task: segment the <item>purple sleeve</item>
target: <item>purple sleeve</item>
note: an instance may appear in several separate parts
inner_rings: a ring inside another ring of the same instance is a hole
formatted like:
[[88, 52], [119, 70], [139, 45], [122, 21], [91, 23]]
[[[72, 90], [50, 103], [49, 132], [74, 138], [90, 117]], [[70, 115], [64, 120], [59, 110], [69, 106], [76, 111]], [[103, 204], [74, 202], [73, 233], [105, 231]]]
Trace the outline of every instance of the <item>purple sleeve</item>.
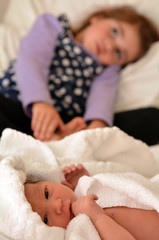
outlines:
[[86, 104], [86, 108], [84, 116], [85, 121], [97, 120], [101, 120], [105, 122], [108, 126], [112, 126], [114, 112], [114, 108], [116, 97], [117, 88], [117, 84], [119, 77], [120, 67], [116, 65], [109, 67], [103, 71], [101, 75], [100, 75], [93, 81], [89, 94]]
[[57, 19], [52, 15], [48, 14], [44, 14], [38, 18], [29, 32], [21, 41], [18, 56], [16, 67], [16, 73], [17, 83], [19, 87], [21, 93], [24, 110], [28, 116], [31, 116], [31, 103], [39, 101], [45, 102], [51, 104], [52, 102], [50, 94], [48, 88], [48, 79], [49, 67], [51, 63], [51, 60], [53, 56], [53, 51], [55, 47], [57, 36], [61, 32], [61, 27]]

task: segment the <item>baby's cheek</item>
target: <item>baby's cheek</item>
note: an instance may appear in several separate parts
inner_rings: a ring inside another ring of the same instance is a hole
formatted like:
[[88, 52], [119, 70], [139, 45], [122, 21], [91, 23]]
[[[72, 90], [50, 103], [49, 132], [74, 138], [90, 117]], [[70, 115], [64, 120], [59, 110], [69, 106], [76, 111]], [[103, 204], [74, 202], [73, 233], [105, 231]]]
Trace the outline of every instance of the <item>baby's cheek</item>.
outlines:
[[63, 219], [63, 223], [61, 220], [61, 227], [65, 229], [66, 229], [68, 225], [71, 220], [72, 219]]
[[59, 216], [58, 217], [56, 216], [55, 218], [54, 225], [53, 226], [65, 228], [63, 229], [66, 229], [68, 225], [71, 220], [70, 217], [69, 217], [63, 215]]

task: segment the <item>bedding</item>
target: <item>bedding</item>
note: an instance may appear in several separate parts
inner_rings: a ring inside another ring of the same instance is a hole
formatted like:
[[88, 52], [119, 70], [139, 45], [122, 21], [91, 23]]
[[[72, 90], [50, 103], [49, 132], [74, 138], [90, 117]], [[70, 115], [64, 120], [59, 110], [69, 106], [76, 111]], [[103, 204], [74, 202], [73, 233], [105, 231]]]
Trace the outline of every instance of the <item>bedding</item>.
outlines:
[[[91, 191], [101, 184], [105, 184], [112, 196], [116, 196], [114, 190], [118, 190], [118, 198], [119, 202], [112, 201], [104, 203], [99, 199], [101, 206], [108, 206], [122, 204], [150, 209], [155, 209], [159, 212], [159, 190], [158, 186], [159, 180], [159, 145], [149, 147], [140, 141], [134, 139], [115, 127], [112, 128], [88, 130], [73, 134], [58, 142], [54, 141], [43, 143], [31, 137], [11, 129], [6, 129], [3, 133], [0, 143], [0, 181], [0, 240], [45, 239], [100, 239], [97, 233], [88, 217], [85, 215], [78, 216], [71, 221], [66, 231], [60, 228], [53, 227], [49, 228], [42, 223], [38, 215], [32, 212], [30, 206], [25, 200], [23, 184], [26, 179], [31, 181], [45, 179], [60, 182], [64, 177], [60, 169], [67, 164], [82, 162], [89, 171], [91, 176], [96, 175], [92, 179], [82, 178], [79, 187], [81, 186], [82, 192], [77, 188], [77, 194], [84, 194]], [[70, 0], [25, 0], [21, 1], [17, 0], [8, 0], [6, 1], [0, 0], [1, 11], [0, 24], [0, 76], [8, 66], [9, 61], [16, 58], [20, 39], [25, 35], [38, 15], [47, 12], [57, 15], [61, 13], [67, 13], [71, 21], [73, 27], [79, 26], [86, 16], [95, 10], [107, 6], [129, 4], [152, 19], [159, 28], [159, 17], [158, 19], [159, 7], [158, 0], [120, 0], [82, 0], [78, 1]], [[159, 41], [153, 45], [145, 56], [135, 63], [129, 65], [122, 71], [120, 79], [115, 112], [125, 111], [127, 110], [150, 106], [159, 108]], [[139, 191], [143, 193], [142, 198], [138, 195]], [[125, 195], [121, 196], [123, 190]], [[117, 179], [119, 184], [115, 184]], [[134, 197], [132, 200], [132, 190]], [[18, 195], [14, 194], [18, 191]]]
[[[0, 27], [0, 76], [3, 76], [4, 70], [8, 68], [9, 61], [16, 58], [20, 39], [25, 35], [35, 20], [37, 16], [45, 12], [54, 13], [52, 14], [58, 15], [65, 12], [69, 17], [73, 27], [79, 26], [86, 16], [96, 10], [104, 7], [116, 5], [128, 4], [136, 8], [139, 12], [143, 13], [155, 22], [159, 30], [159, 22], [158, 15], [159, 9], [158, 0], [148, 1], [150, 0], [123, 0], [119, 1], [115, 0], [89, 0], [86, 2], [82, 0], [80, 2], [72, 0], [65, 0], [65, 3], [61, 0], [25, 0], [21, 1], [17, 0], [7, 0], [4, 5], [4, 0], [0, 0], [0, 4], [3, 2], [1, 10], [2, 12]], [[144, 108], [151, 107], [159, 108], [159, 42], [156, 42], [150, 49], [144, 57], [135, 63], [129, 65], [121, 71], [115, 108], [115, 113]], [[159, 144], [158, 146], [158, 153], [159, 151]]]
[[[119, 1], [115, 0], [89, 0], [86, 2], [82, 0], [80, 2], [72, 0], [65, 0], [65, 3], [61, 0], [25, 0], [21, 1], [17, 0], [8, 0], [6, 1], [0, 0], [0, 3], [2, 7], [0, 10], [1, 14], [0, 33], [0, 76], [3, 76], [3, 71], [8, 68], [9, 61], [16, 58], [20, 39], [25, 35], [35, 20], [37, 16], [45, 12], [54, 13], [52, 14], [58, 15], [65, 12], [69, 17], [74, 28], [80, 25], [86, 16], [95, 11], [104, 7], [117, 5], [128, 4], [134, 7], [138, 11], [145, 14], [147, 16], [156, 24], [159, 30], [159, 20], [158, 16], [159, 8], [158, 0], [148, 1], [150, 0], [123, 0]], [[135, 63], [129, 65], [122, 70], [119, 82], [118, 91], [115, 108], [116, 113], [147, 107], [154, 107], [159, 108], [159, 41], [152, 46], [147, 54], [141, 59]], [[159, 145], [158, 150], [159, 152]]]
[[[11, 239], [17, 240], [44, 239], [73, 239], [91, 239], [100, 239], [93, 225], [87, 216], [83, 214], [76, 217], [70, 222], [66, 230], [56, 227], [49, 227], [42, 223], [39, 215], [31, 210], [31, 208], [24, 195], [24, 189], [23, 185], [25, 181], [49, 180], [59, 182], [65, 179], [61, 171], [61, 167], [72, 163], [82, 162], [91, 174], [91, 178], [85, 176], [81, 178], [75, 191], [79, 197], [88, 193], [92, 192], [96, 193], [99, 197], [98, 203], [103, 207], [120, 206], [136, 207], [146, 209], [156, 209], [159, 213], [159, 187], [158, 189], [159, 177], [158, 172], [159, 164], [154, 157], [149, 148], [146, 144], [129, 136], [114, 126], [113, 128], [98, 129], [82, 131], [71, 135], [60, 141], [54, 141], [43, 143], [29, 136], [15, 130], [7, 129], [3, 131], [2, 137], [0, 143], [0, 214], [0, 240]], [[105, 186], [107, 191], [102, 191]]]

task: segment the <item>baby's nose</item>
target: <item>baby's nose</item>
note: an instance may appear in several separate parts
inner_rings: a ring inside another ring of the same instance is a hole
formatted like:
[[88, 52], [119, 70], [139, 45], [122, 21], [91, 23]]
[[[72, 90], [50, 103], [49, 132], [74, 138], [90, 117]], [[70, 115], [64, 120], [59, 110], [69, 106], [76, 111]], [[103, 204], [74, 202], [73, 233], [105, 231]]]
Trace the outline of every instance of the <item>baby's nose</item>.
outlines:
[[61, 214], [62, 210], [62, 204], [63, 206], [62, 199], [56, 199], [54, 202], [54, 207], [56, 214]]

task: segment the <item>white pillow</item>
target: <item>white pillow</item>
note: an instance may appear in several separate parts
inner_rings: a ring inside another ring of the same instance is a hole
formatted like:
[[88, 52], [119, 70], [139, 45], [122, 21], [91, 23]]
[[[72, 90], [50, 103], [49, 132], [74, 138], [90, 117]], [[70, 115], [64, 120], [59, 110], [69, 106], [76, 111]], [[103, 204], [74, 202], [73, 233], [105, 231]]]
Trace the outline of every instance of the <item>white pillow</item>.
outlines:
[[4, 14], [5, 16], [5, 12], [8, 6], [9, 0], [5, 0], [4, 2], [4, 0], [0, 0], [0, 7], [1, 5], [0, 10], [0, 23], [3, 19]]
[[53, 13], [57, 15], [64, 12], [68, 14], [72, 23], [74, 27], [79, 25], [89, 14], [99, 9], [109, 6], [128, 4], [136, 8], [139, 12], [143, 13], [153, 20], [157, 25], [159, 29], [159, 17], [158, 19], [159, 7], [158, 0], [119, 0], [86, 0], [88, 1], [82, 0], [78, 1], [72, 0], [33, 0], [25, 0], [21, 1], [17, 0], [10, 0], [9, 5], [7, 11], [5, 15], [4, 22], [8, 23], [15, 26], [20, 26], [28, 28], [32, 24], [36, 17], [38, 15], [44, 12], [48, 12]]
[[0, 77], [4, 76], [3, 75], [4, 70], [8, 68], [8, 63], [9, 65], [10, 60], [15, 59], [17, 56], [17, 51], [19, 46], [19, 42], [22, 37], [26, 32], [23, 28], [12, 26], [4, 24], [0, 24]]
[[120, 78], [118, 91], [116, 103], [115, 112], [119, 112], [132, 109], [143, 107], [151, 106], [159, 108], [159, 42], [155, 42], [151, 47], [145, 56], [134, 64], [129, 64], [126, 68], [122, 70]]

